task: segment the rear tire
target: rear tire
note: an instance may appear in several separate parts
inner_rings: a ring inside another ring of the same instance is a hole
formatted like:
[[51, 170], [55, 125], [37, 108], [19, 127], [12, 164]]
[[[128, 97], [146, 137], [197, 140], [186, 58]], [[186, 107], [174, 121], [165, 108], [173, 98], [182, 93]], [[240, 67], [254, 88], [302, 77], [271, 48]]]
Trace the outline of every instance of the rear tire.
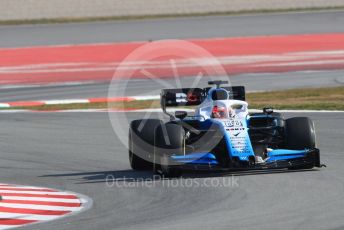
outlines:
[[313, 121], [310, 118], [306, 117], [294, 117], [296, 118], [291, 118], [286, 120], [286, 145], [288, 149], [296, 150], [313, 149], [317, 146], [316, 145], [315, 130]]
[[135, 120], [131, 122], [129, 132], [128, 146], [129, 148], [129, 159], [130, 165], [133, 170], [151, 170], [153, 166], [152, 161], [152, 157], [154, 149], [154, 134], [156, 127], [163, 123], [162, 121], [157, 119], [142, 119], [140, 120]]
[[185, 132], [182, 126], [176, 124], [170, 123], [166, 123], [168, 124], [161, 125], [156, 128], [155, 139], [155, 162], [154, 168], [155, 172], [163, 176], [168, 177], [178, 177], [182, 175], [182, 170], [177, 166], [169, 164], [169, 159], [172, 154], [177, 155], [182, 155], [184, 152], [185, 144], [184, 138]]

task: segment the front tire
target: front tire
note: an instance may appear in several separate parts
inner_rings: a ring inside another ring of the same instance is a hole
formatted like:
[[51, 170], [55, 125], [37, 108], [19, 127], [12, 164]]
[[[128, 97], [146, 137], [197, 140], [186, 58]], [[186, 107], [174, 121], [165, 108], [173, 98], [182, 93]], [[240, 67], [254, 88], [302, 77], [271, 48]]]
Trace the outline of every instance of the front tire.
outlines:
[[[312, 149], [316, 148], [316, 142], [315, 129], [313, 121], [307, 117], [297, 117], [291, 118], [286, 120], [286, 144], [288, 149], [297, 150]], [[314, 164], [307, 164], [309, 165], [297, 166], [287, 168], [290, 170], [295, 170], [310, 169], [314, 167]]]
[[316, 141], [314, 124], [312, 120], [310, 118], [306, 117], [294, 117], [296, 118], [291, 118], [286, 120], [286, 145], [288, 149], [296, 150], [313, 149], [316, 147]]

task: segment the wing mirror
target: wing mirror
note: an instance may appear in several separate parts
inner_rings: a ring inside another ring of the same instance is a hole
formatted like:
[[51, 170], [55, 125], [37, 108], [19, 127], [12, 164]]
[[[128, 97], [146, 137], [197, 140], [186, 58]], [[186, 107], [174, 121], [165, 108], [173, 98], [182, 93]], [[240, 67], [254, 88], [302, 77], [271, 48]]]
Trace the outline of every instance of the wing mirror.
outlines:
[[187, 112], [185, 111], [175, 111], [175, 117], [180, 118], [178, 119], [182, 120], [187, 116]]

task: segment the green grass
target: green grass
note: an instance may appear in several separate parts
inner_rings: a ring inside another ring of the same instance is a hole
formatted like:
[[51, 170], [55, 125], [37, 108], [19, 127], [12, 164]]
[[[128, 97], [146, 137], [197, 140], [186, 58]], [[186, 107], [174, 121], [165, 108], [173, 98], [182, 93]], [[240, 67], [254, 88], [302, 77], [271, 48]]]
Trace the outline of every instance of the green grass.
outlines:
[[87, 22], [104, 21], [127, 20], [133, 20], [156, 19], [166, 18], [187, 17], [215, 16], [233, 15], [258, 14], [274, 13], [297, 12], [321, 11], [330, 10], [344, 10], [344, 4], [343, 6], [329, 7], [320, 7], [300, 8], [278, 9], [270, 9], [248, 10], [238, 11], [218, 12], [196, 13], [167, 14], [148, 15], [126, 16], [115, 16], [93, 17], [80, 17], [72, 18], [74, 17], [56, 18], [51, 19], [45, 18], [38, 19], [16, 20], [4, 20], [0, 21], [0, 25], [11, 25], [34, 24], [46, 24], [69, 23], [76, 23]]
[[[319, 88], [297, 89], [278, 91], [251, 93], [247, 93], [247, 101], [249, 104], [249, 108], [254, 109], [260, 109], [266, 107], [272, 107], [276, 109], [312, 110], [340, 110], [344, 111], [344, 87], [335, 87], [331, 88]], [[2, 110], [17, 109], [24, 109], [44, 111], [63, 110], [88, 109], [137, 109], [160, 108], [160, 104], [159, 100], [148, 100], [146, 101], [118, 102], [104, 103], [82, 103], [59, 105], [46, 105], [40, 106], [20, 107], [2, 108]]]
[[255, 108], [272, 107], [276, 109], [298, 109], [321, 110], [344, 110], [344, 87], [337, 87], [333, 88], [323, 88], [301, 89], [297, 89], [280, 91], [276, 91], [260, 93], [251, 93], [247, 94], [247, 100], [251, 108]]

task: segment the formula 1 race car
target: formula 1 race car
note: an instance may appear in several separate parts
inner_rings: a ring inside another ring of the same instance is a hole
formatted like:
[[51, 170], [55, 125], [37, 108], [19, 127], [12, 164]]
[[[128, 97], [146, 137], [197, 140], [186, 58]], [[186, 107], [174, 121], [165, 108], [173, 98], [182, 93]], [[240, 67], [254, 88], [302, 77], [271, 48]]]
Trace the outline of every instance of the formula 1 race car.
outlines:
[[[212, 81], [208, 83], [215, 86], [204, 88], [163, 89], [161, 93], [161, 104], [163, 112], [170, 117], [168, 123], [158, 119], [143, 119], [131, 121], [129, 132], [129, 158], [131, 166], [134, 170], [146, 170], [151, 169], [155, 172], [168, 177], [180, 176], [183, 170], [205, 170], [226, 171], [257, 169], [308, 169], [322, 166], [320, 162], [320, 151], [316, 147], [316, 135], [313, 121], [307, 117], [297, 117], [286, 119], [279, 113], [275, 112], [270, 108], [265, 108], [259, 113], [248, 113], [248, 104], [245, 100], [245, 90], [244, 86], [222, 87], [228, 81]], [[185, 111], [177, 111], [173, 114], [167, 111], [167, 107], [177, 107], [179, 106], [185, 107], [192, 106], [196, 107], [194, 112], [190, 114]]]

